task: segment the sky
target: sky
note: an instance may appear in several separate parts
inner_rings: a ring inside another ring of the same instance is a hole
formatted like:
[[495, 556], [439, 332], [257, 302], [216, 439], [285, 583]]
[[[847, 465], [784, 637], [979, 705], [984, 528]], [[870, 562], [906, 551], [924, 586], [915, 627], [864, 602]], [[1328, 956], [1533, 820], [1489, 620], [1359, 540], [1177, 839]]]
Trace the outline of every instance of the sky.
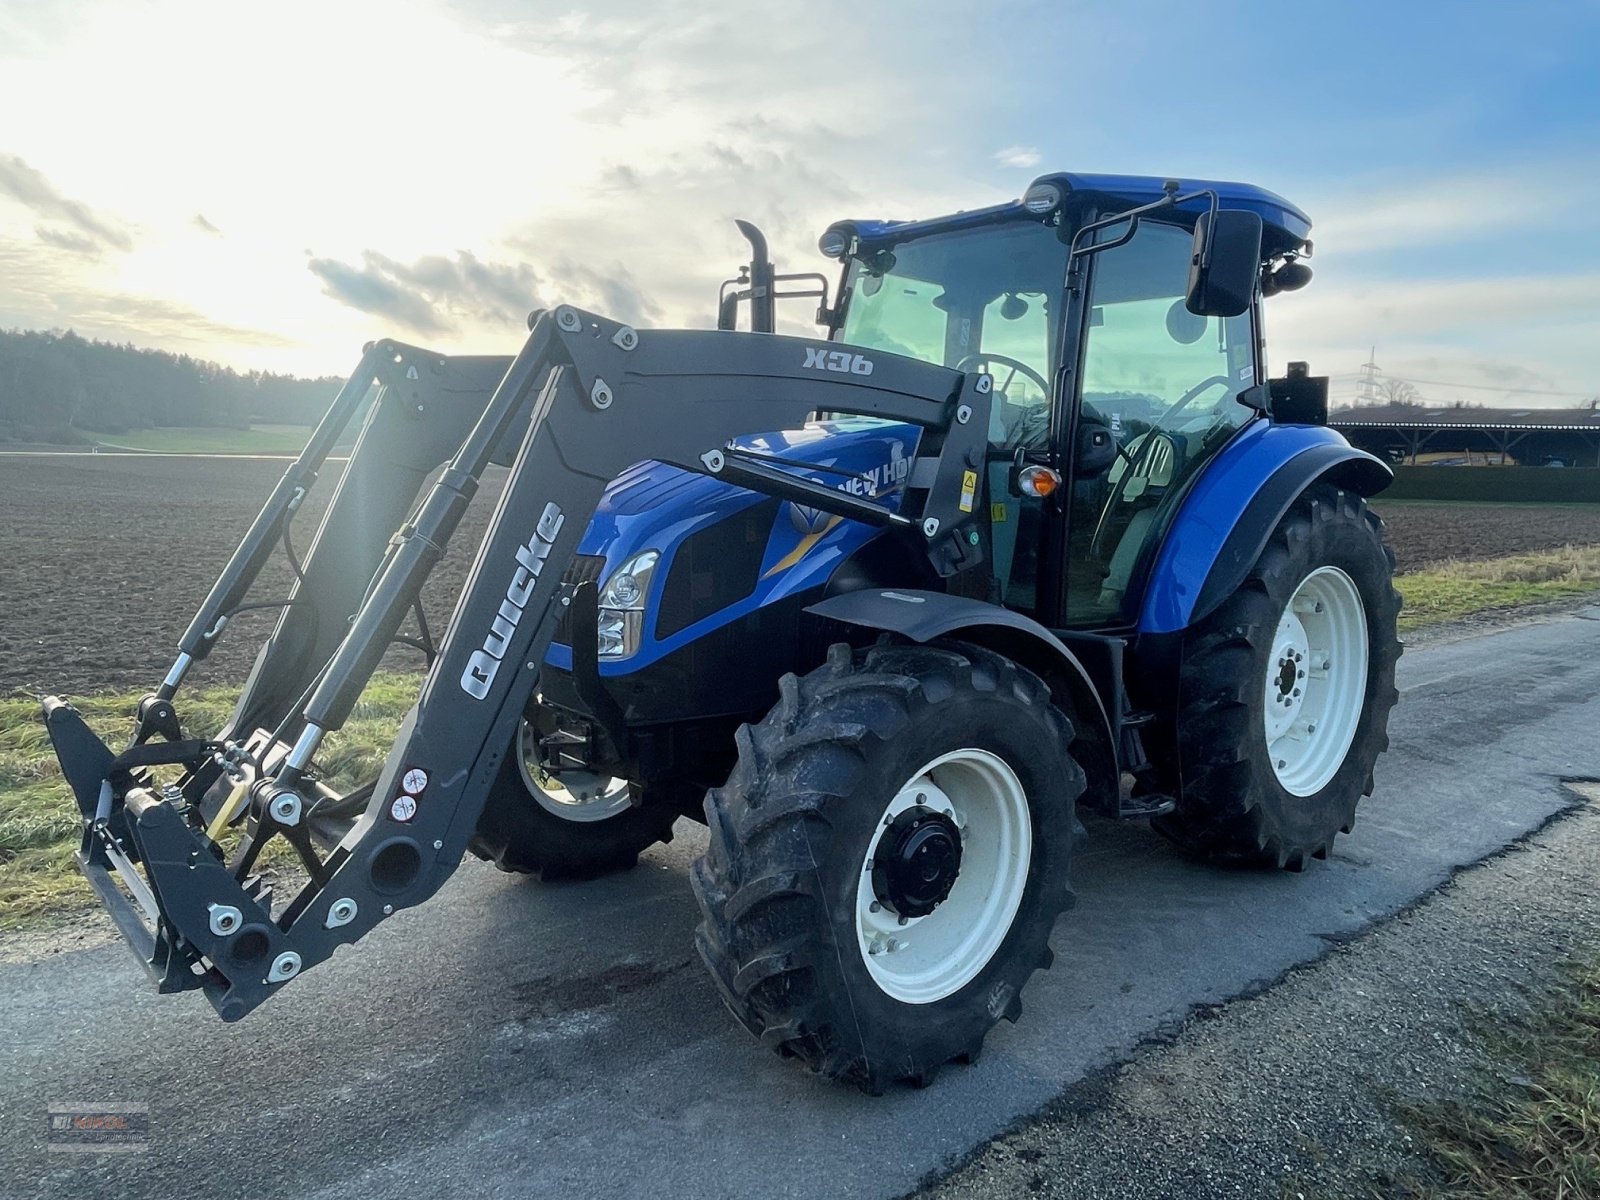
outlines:
[[1344, 401], [1368, 356], [1430, 400], [1561, 407], [1600, 394], [1600, 244], [1594, 197], [1600, 184], [1600, 3], [1214, 0], [1210, 3], [828, 0], [791, 4], [618, 0], [596, 5], [544, 0], [281, 0], [267, 7], [216, 0], [0, 1], [0, 328], [55, 328], [198, 355], [241, 368], [345, 375], [369, 339], [389, 335], [447, 352], [514, 353], [530, 308], [566, 301], [640, 325], [712, 325], [717, 287], [747, 255], [731, 219], [743, 215], [765, 228], [781, 270], [823, 269], [815, 238], [840, 217], [924, 217], [1016, 198], [1034, 176], [1053, 170], [1246, 180], [1285, 195], [1313, 218], [1313, 284], [1267, 304], [1270, 361], [1308, 360]]

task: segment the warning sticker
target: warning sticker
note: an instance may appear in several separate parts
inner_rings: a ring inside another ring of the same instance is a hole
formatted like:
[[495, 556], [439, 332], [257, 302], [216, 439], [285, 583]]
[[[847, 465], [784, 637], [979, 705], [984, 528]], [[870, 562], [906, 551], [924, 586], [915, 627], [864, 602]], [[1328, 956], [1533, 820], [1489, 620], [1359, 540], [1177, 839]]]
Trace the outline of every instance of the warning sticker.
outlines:
[[991, 504], [991, 514], [990, 518], [992, 523], [1005, 523], [1008, 519], [1008, 511], [1006, 503], [996, 502]]
[[978, 477], [976, 471], [967, 470], [963, 472], [961, 496], [958, 508], [963, 512], [971, 512], [974, 508]]
[[426, 787], [429, 781], [427, 773], [419, 768], [410, 768], [403, 774], [402, 785], [405, 791], [414, 795], [419, 795]]
[[410, 822], [417, 813], [417, 800], [409, 794], [400, 794], [393, 802], [391, 806], [391, 817], [395, 820], [401, 822]]

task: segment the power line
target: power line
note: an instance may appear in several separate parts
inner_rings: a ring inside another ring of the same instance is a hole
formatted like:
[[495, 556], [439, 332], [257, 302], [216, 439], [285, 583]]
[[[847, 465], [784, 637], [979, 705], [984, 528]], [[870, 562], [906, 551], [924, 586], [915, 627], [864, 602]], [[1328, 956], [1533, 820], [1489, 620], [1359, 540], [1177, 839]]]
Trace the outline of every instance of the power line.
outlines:
[[[1417, 385], [1446, 387], [1498, 392], [1504, 394], [1542, 395], [1578, 399], [1584, 399], [1594, 396], [1594, 392], [1574, 392], [1492, 385], [1422, 379], [1385, 373], [1384, 378], [1397, 380]], [[1335, 377], [1341, 379], [1354, 378], [1360, 381], [1368, 374], [1364, 369], [1358, 373], [1342, 373]]]

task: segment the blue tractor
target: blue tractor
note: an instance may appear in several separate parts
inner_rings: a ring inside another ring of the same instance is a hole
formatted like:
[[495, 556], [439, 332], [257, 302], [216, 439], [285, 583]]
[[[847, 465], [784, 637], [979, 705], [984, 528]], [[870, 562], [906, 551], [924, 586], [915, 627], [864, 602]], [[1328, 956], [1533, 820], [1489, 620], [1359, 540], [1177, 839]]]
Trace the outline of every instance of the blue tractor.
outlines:
[[[872, 1091], [974, 1057], [995, 1022], [1012, 1018], [1066, 905], [1079, 809], [1150, 822], [1188, 852], [1223, 863], [1300, 870], [1350, 828], [1386, 741], [1398, 653], [1393, 558], [1367, 502], [1392, 472], [1326, 427], [1326, 382], [1293, 363], [1283, 379], [1266, 376], [1261, 300], [1309, 281], [1309, 219], [1273, 193], [1233, 183], [1051, 173], [1014, 202], [929, 220], [836, 222], [819, 242], [838, 279], [776, 273], [759, 231], [741, 221], [753, 261], [723, 288], [718, 331], [639, 330], [566, 306], [536, 314], [516, 359], [447, 357], [391, 341], [376, 342], [233, 556], [120, 752], [94, 739], [70, 705], [47, 699], [45, 717], [84, 820], [83, 868], [163, 990], [203, 988], [225, 1019], [237, 1019], [335, 948], [435, 891], [466, 851], [547, 880], [625, 869], [687, 814], [709, 826], [709, 849], [693, 866], [700, 953], [733, 1015], [773, 1050]], [[489, 463], [512, 470], [448, 629], [416, 637], [430, 669], [382, 773], [351, 793], [331, 789], [318, 757], [405, 620]], [[188, 668], [210, 650], [372, 384], [360, 437], [289, 597], [226, 728], [203, 738], [185, 732], [174, 702]], [[277, 900], [254, 866], [271, 838], [288, 841], [304, 864], [304, 885]], [[822, 340], [775, 332], [784, 296], [814, 299]]]

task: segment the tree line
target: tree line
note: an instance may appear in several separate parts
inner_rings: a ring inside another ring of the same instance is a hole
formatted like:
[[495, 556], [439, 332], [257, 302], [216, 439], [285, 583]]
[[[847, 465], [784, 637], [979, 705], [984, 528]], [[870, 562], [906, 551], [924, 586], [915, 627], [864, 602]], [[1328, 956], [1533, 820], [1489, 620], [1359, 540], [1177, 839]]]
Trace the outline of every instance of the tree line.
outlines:
[[117, 433], [156, 426], [206, 426], [247, 428], [253, 423], [312, 424], [320, 417], [342, 381], [336, 378], [309, 379], [258, 371], [244, 372], [190, 356], [83, 338], [72, 331], [0, 331], [0, 439], [72, 443], [88, 440], [84, 433]]

